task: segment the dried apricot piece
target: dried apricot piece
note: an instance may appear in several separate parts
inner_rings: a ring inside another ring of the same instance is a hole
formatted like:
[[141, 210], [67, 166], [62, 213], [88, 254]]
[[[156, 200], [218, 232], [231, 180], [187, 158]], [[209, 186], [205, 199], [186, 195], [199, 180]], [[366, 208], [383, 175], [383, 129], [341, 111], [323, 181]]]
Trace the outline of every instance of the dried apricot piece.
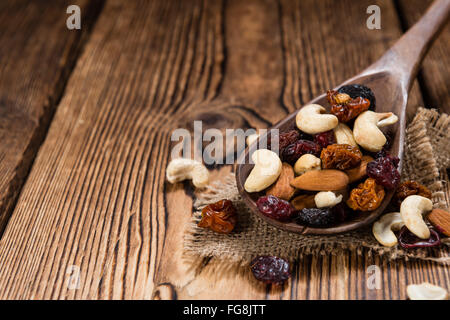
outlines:
[[417, 195], [422, 196], [426, 198], [431, 199], [432, 194], [428, 188], [421, 184], [416, 181], [410, 180], [411, 181], [406, 181], [400, 184], [397, 189], [396, 192], [396, 197], [398, 205], [400, 205], [403, 200], [407, 197], [411, 195]]
[[362, 153], [357, 147], [346, 144], [333, 144], [323, 149], [321, 153], [322, 169], [332, 169], [345, 170], [356, 167], [360, 164], [362, 157]]
[[346, 203], [350, 208], [354, 210], [367, 211], [372, 211], [378, 208], [384, 198], [385, 194], [384, 188], [376, 183], [375, 179], [371, 178], [367, 178], [364, 182], [359, 184], [357, 188], [353, 189], [350, 194], [350, 196]]
[[198, 225], [199, 227], [208, 228], [216, 232], [226, 234], [231, 232], [234, 228], [236, 224], [237, 220], [237, 215], [236, 210], [230, 200], [224, 199], [215, 203], [205, 206], [202, 211], [202, 218]]

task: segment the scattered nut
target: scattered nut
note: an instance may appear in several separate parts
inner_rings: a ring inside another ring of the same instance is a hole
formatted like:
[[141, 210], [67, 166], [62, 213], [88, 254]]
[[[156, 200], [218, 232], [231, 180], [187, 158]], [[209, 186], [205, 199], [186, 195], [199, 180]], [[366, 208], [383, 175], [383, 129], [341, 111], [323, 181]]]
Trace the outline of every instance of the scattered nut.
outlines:
[[430, 236], [430, 232], [428, 227], [423, 219], [423, 214], [428, 212], [432, 210], [433, 205], [431, 200], [421, 196], [416, 195], [412, 195], [407, 197], [401, 204], [400, 208], [400, 212], [405, 225], [413, 234], [422, 239], [428, 239]]
[[347, 187], [348, 183], [348, 176], [344, 172], [337, 170], [329, 169], [331, 170], [317, 170], [309, 171], [295, 178], [291, 183], [295, 188], [312, 191], [335, 191], [343, 189]]
[[352, 183], [357, 181], [363, 178], [367, 175], [366, 170], [367, 164], [372, 161], [373, 161], [373, 157], [365, 155], [361, 157], [361, 162], [358, 167], [351, 169], [345, 171], [349, 178], [349, 183]]
[[332, 207], [336, 205], [342, 201], [343, 197], [342, 195], [336, 196], [335, 192], [327, 191], [321, 191], [316, 194], [314, 198], [315, 203], [317, 208]]
[[286, 163], [282, 163], [282, 168], [281, 173], [279, 177], [275, 183], [266, 191], [266, 195], [272, 195], [277, 197], [281, 199], [288, 200], [293, 196], [295, 192], [295, 188], [290, 185], [290, 182], [295, 178], [294, 171], [292, 166]]
[[365, 111], [358, 116], [355, 121], [353, 130], [353, 134], [354, 138], [358, 145], [369, 151], [374, 152], [380, 151], [385, 144], [387, 140], [384, 134], [379, 128], [396, 123], [398, 121], [398, 117], [391, 112], [385, 113], [378, 113], [371, 111]]
[[384, 215], [377, 221], [373, 224], [372, 230], [373, 234], [379, 243], [386, 247], [390, 247], [395, 246], [398, 242], [397, 238], [393, 231], [399, 231], [404, 224], [404, 223], [399, 212], [393, 212]]
[[247, 192], [258, 192], [264, 190], [277, 180], [281, 173], [282, 169], [282, 162], [277, 154], [267, 149], [260, 149], [253, 152], [252, 159], [255, 165], [247, 178], [245, 182], [244, 187]]
[[311, 154], [304, 154], [297, 160], [294, 166], [294, 171], [297, 175], [301, 175], [305, 173], [306, 172], [313, 170], [320, 170], [321, 168], [321, 159]]
[[428, 220], [438, 231], [447, 236], [450, 236], [450, 213], [444, 210], [440, 209], [433, 209], [430, 214], [428, 214], [427, 218]]
[[315, 196], [313, 195], [304, 194], [296, 197], [292, 200], [291, 199], [291, 204], [295, 209], [299, 211], [305, 208], [314, 208], [315, 206], [315, 199], [314, 201]]
[[259, 134], [257, 133], [253, 133], [255, 134], [249, 134], [251, 135], [247, 136], [246, 141], [247, 145], [249, 146], [255, 142], [259, 137]]
[[358, 146], [354, 138], [352, 130], [345, 124], [344, 123], [340, 123], [333, 129], [335, 135], [337, 144], [347, 144], [355, 147], [359, 147]]
[[174, 183], [188, 179], [191, 179], [195, 187], [199, 188], [203, 188], [208, 184], [209, 178], [209, 173], [206, 167], [200, 162], [192, 159], [182, 158], [173, 159], [168, 165], [166, 172], [167, 179], [170, 183]]
[[419, 285], [407, 285], [407, 294], [410, 300], [448, 300], [448, 294], [447, 290], [441, 287], [425, 282]]
[[302, 131], [309, 134], [315, 134], [331, 130], [335, 128], [338, 124], [338, 118], [331, 114], [323, 114], [327, 111], [325, 108], [317, 104], [311, 104], [305, 106], [299, 110], [296, 116], [296, 123], [298, 128]]

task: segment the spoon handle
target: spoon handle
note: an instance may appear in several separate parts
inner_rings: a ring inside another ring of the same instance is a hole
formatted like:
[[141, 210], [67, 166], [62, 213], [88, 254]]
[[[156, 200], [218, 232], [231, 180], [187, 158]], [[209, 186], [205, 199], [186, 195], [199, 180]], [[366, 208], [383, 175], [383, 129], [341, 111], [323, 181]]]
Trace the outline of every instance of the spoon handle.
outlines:
[[380, 59], [366, 69], [363, 73], [366, 74], [374, 72], [385, 71], [389, 72], [397, 79], [407, 94], [411, 87], [413, 81], [417, 75], [420, 65], [428, 50], [447, 22], [450, 14], [450, 0], [435, 0], [420, 20], [407, 31]]

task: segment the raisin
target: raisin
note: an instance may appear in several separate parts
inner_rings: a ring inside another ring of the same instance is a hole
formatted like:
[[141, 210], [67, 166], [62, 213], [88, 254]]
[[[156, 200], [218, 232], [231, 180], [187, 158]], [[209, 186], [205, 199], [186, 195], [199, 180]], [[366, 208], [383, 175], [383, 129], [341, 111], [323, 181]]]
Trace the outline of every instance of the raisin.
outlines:
[[323, 132], [315, 135], [313, 141], [317, 144], [323, 148], [325, 148], [329, 145], [337, 143], [336, 142], [336, 140], [333, 129], [329, 131]]
[[333, 208], [305, 208], [300, 211], [296, 219], [297, 223], [313, 227], [327, 227], [336, 223], [338, 219]]
[[407, 197], [411, 195], [417, 195], [425, 197], [429, 199], [431, 199], [432, 194], [428, 188], [415, 181], [405, 181], [399, 185], [396, 191], [396, 195], [397, 204], [400, 205], [403, 200]]
[[327, 99], [331, 106], [331, 113], [335, 115], [339, 120], [341, 122], [347, 122], [355, 118], [360, 114], [365, 111], [369, 109], [370, 105], [370, 101], [361, 97], [346, 99], [341, 97], [343, 94], [336, 92], [338, 91], [330, 90], [327, 93]]
[[286, 147], [281, 154], [282, 160], [291, 164], [292, 166], [303, 154], [312, 154], [318, 157], [320, 154], [322, 148], [317, 143], [307, 140], [300, 140]]
[[281, 258], [273, 256], [258, 256], [252, 260], [250, 264], [251, 270], [253, 274], [256, 279], [263, 282], [267, 284], [281, 284], [286, 281], [290, 277], [289, 264], [287, 261]]
[[260, 212], [266, 216], [279, 221], [285, 222], [291, 220], [294, 215], [296, 211], [288, 201], [283, 200], [271, 195], [266, 196], [262, 196], [257, 200], [256, 204]]
[[430, 228], [430, 238], [425, 240], [420, 238], [415, 235], [404, 225], [399, 232], [398, 237], [399, 243], [402, 248], [409, 249], [427, 247], [432, 247], [439, 246], [441, 243], [439, 234], [434, 230]]
[[345, 85], [339, 88], [338, 91], [340, 93], [344, 93], [348, 94], [351, 98], [356, 98], [361, 97], [366, 99], [370, 101], [370, 108], [371, 110], [375, 110], [376, 105], [376, 101], [375, 96], [371, 89], [363, 85], [357, 84], [351, 84], [349, 85]]
[[297, 130], [290, 130], [290, 131], [283, 133], [282, 132], [279, 136], [279, 149], [281, 153], [285, 148], [289, 145], [294, 143], [300, 139], [300, 132]]
[[345, 170], [353, 168], [359, 165], [361, 161], [362, 157], [362, 153], [357, 147], [346, 144], [334, 144], [329, 146], [322, 150], [320, 158], [322, 162], [322, 169], [334, 169]]
[[366, 171], [368, 176], [375, 179], [378, 184], [381, 185], [387, 189], [391, 190], [395, 189], [398, 185], [400, 181], [400, 174], [397, 169], [399, 162], [399, 158], [391, 156], [389, 153], [385, 152], [385, 156], [381, 156], [372, 161], [367, 164]]
[[208, 228], [216, 232], [225, 234], [229, 233], [233, 230], [235, 226], [237, 221], [237, 217], [236, 210], [230, 200], [224, 199], [215, 203], [205, 206], [202, 211], [202, 218], [198, 225], [200, 227]]
[[351, 191], [349, 199], [347, 200], [347, 204], [350, 208], [354, 210], [367, 211], [372, 211], [378, 208], [384, 198], [385, 194], [383, 187], [377, 184], [373, 178], [369, 178], [364, 182], [359, 184], [357, 188], [356, 188]]

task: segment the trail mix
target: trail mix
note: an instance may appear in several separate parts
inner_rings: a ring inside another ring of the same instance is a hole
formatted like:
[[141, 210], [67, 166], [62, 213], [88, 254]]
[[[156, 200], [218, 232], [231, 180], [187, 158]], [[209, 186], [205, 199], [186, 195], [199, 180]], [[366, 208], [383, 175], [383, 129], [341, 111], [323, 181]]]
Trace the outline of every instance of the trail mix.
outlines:
[[273, 165], [268, 167], [266, 160], [263, 175], [259, 162], [255, 161], [255, 167], [250, 173], [244, 185], [245, 191], [259, 195], [256, 205], [261, 213], [271, 219], [286, 223], [296, 223], [307, 227], [322, 228], [336, 226], [366, 212], [374, 211], [380, 207], [387, 192], [395, 191], [393, 204], [400, 210], [392, 216], [388, 215], [374, 224], [373, 231], [375, 238], [385, 246], [399, 245], [406, 249], [440, 245], [440, 237], [450, 234], [450, 214], [443, 210], [430, 214], [428, 221], [424, 219], [432, 209], [431, 192], [424, 186], [415, 181], [401, 181], [398, 169], [400, 159], [390, 154], [391, 138], [379, 128], [395, 125], [399, 118], [391, 112], [381, 113], [374, 112], [376, 100], [372, 90], [362, 85], [347, 85], [335, 90], [329, 90], [326, 95], [330, 108], [328, 113], [323, 106], [315, 104], [307, 105], [300, 109], [296, 117], [296, 127], [278, 134], [279, 144], [279, 156], [274, 153], [269, 155], [267, 149], [255, 150], [253, 157], [270, 159]]
[[[267, 217], [285, 223], [294, 223], [313, 228], [323, 228], [336, 226], [365, 213], [379, 209], [387, 192], [394, 191], [394, 197], [391, 205], [398, 210], [385, 214], [371, 226], [373, 234], [379, 243], [388, 247], [399, 245], [405, 249], [439, 246], [442, 238], [450, 236], [450, 212], [440, 209], [433, 209], [430, 190], [416, 181], [400, 181], [399, 159], [389, 153], [392, 138], [379, 128], [395, 125], [399, 118], [391, 112], [381, 113], [375, 112], [376, 99], [371, 89], [362, 85], [354, 84], [343, 86], [337, 90], [328, 90], [326, 97], [331, 109], [329, 113], [322, 105], [312, 104], [301, 107], [296, 116], [296, 127], [268, 138], [268, 149], [258, 149], [251, 155], [255, 165], [245, 181], [244, 188], [248, 193], [256, 193], [259, 197], [256, 203], [258, 210]], [[237, 223], [237, 212], [231, 201], [224, 199], [204, 207], [199, 227], [208, 228], [216, 232], [226, 234], [233, 232]], [[281, 284], [290, 277], [288, 260], [273, 256], [257, 256], [250, 264], [251, 270], [256, 279], [268, 284]], [[193, 185], [200, 188], [207, 185], [209, 178], [208, 170], [201, 162], [188, 159], [174, 159], [167, 168], [167, 179], [172, 183], [191, 178]], [[270, 150], [271, 139], [278, 139], [279, 154]], [[249, 141], [255, 141], [256, 135]]]

